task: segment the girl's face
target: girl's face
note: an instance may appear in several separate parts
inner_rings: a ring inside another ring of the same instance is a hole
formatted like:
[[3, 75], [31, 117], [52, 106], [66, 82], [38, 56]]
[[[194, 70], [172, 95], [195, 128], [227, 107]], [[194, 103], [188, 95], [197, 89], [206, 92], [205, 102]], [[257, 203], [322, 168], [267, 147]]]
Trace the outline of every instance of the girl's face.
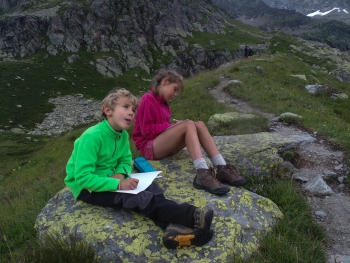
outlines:
[[172, 100], [180, 91], [180, 87], [178, 83], [170, 83], [168, 79], [169, 78], [164, 78], [161, 82], [159, 87], [158, 88], [158, 94], [166, 101]]

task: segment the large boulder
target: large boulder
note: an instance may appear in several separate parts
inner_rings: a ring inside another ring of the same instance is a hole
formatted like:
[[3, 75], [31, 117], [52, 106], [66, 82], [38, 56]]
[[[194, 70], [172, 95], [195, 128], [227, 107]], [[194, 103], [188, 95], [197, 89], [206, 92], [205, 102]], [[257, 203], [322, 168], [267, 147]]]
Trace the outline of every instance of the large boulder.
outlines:
[[[160, 161], [149, 161], [158, 170], [163, 171], [162, 178], [155, 180], [165, 191], [165, 197], [180, 202], [187, 202], [202, 208], [206, 207], [213, 209], [215, 214], [212, 226], [215, 232], [214, 238], [205, 246], [194, 248], [187, 247], [176, 250], [170, 250], [165, 248], [162, 243], [163, 231], [154, 225], [152, 221], [141, 215], [121, 209], [106, 208], [89, 205], [74, 199], [69, 189], [64, 188], [51, 199], [38, 216], [35, 224], [40, 240], [48, 233], [57, 233], [68, 242], [73, 235], [76, 239], [90, 242], [95, 248], [98, 255], [106, 262], [175, 262], [216, 262], [232, 262], [235, 257], [247, 258], [258, 249], [259, 241], [262, 236], [269, 232], [283, 215], [275, 203], [264, 197], [241, 188], [231, 187], [231, 191], [226, 196], [217, 196], [193, 188], [192, 184], [195, 172], [187, 150], [185, 149], [178, 154]], [[286, 148], [299, 143], [305, 142], [306, 138], [284, 137], [272, 134], [263, 133], [252, 135], [213, 137], [224, 157], [230, 162], [236, 164], [241, 173], [248, 176], [256, 171], [255, 167], [259, 165], [259, 172], [266, 174], [270, 164], [282, 161], [276, 152], [280, 149]]]

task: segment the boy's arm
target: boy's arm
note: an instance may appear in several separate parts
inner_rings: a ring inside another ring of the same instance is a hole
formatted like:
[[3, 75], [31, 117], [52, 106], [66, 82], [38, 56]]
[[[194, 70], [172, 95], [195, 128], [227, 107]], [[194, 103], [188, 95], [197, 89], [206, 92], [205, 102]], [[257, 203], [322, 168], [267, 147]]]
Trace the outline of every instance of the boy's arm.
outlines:
[[173, 125], [169, 122], [160, 124], [155, 123], [155, 110], [154, 103], [148, 99], [141, 99], [141, 103], [137, 111], [138, 117], [138, 121], [141, 128], [141, 132], [144, 137], [148, 139], [154, 139], [155, 135], [157, 135], [164, 131], [166, 129]]
[[97, 153], [100, 148], [99, 141], [93, 138], [89, 137], [87, 138], [81, 138], [76, 150], [75, 163], [75, 180], [78, 185], [83, 188], [88, 190], [97, 192], [110, 191], [116, 190], [120, 181], [119, 179], [108, 177], [101, 177], [95, 174], [97, 161]]
[[[132, 169], [131, 170], [132, 154], [130, 148], [129, 140], [129, 136], [127, 135], [123, 146], [123, 152], [120, 157], [117, 161], [117, 165], [115, 171], [116, 174], [121, 174], [125, 175], [130, 174]], [[126, 133], [128, 132], [124, 131], [122, 131]], [[124, 176], [123, 180], [125, 178]]]

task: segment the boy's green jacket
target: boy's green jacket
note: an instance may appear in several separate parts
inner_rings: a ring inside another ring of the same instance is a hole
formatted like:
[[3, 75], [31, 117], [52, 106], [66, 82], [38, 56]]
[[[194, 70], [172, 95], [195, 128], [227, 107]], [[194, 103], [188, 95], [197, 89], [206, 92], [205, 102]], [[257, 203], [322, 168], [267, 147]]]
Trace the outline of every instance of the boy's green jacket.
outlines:
[[117, 189], [120, 180], [109, 177], [115, 174], [125, 174], [124, 167], [130, 174], [132, 157], [129, 144], [129, 136], [126, 130], [119, 132], [115, 131], [109, 124], [107, 119], [87, 129], [75, 142], [73, 151], [66, 167], [67, 176], [64, 180], [65, 184], [70, 188], [75, 198], [77, 198], [83, 188], [93, 192], [113, 191]]

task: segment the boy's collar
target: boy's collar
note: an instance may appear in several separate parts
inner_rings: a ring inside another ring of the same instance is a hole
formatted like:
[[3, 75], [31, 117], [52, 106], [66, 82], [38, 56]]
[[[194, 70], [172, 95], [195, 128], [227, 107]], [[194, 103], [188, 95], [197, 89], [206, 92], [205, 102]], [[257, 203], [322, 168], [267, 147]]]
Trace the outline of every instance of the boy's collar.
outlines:
[[109, 123], [107, 119], [104, 119], [102, 123], [103, 123], [103, 124], [106, 129], [104, 130], [108, 133], [107, 134], [113, 137], [117, 136], [118, 135], [120, 136], [123, 131], [124, 130], [118, 131], [114, 130], [110, 124]]

